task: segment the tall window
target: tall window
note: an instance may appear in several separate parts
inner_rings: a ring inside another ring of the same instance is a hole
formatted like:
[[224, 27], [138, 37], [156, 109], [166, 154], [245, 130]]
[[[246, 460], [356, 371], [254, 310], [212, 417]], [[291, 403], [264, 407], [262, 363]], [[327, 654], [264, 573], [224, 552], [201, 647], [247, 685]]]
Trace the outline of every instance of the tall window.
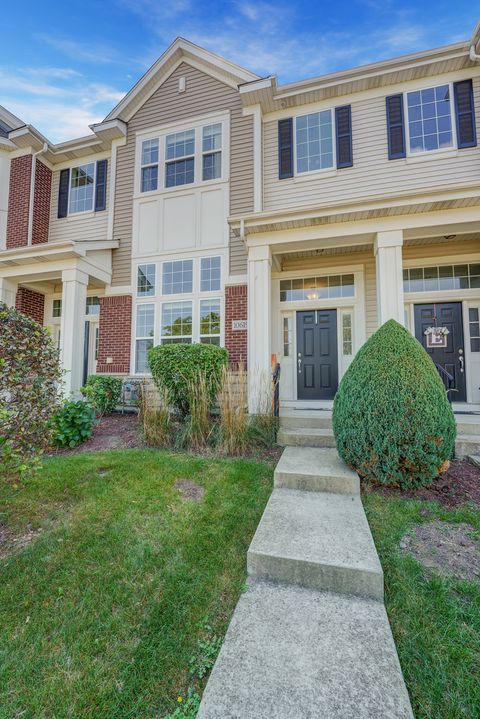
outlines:
[[135, 372], [142, 373], [149, 371], [147, 356], [148, 351], [153, 345], [155, 317], [155, 306], [152, 304], [138, 304], [136, 311], [136, 343]]
[[471, 352], [480, 353], [480, 323], [479, 308], [477, 307], [475, 308], [469, 308], [469, 324], [470, 342], [470, 346]]
[[342, 350], [344, 356], [351, 356], [353, 347], [352, 326], [352, 313], [344, 313], [342, 316]]
[[191, 343], [192, 339], [192, 301], [182, 301], [180, 302], [163, 303], [162, 308], [161, 340], [162, 344], [173, 343]]
[[203, 155], [202, 162], [202, 179], [205, 181], [221, 178], [221, 167], [222, 159], [221, 155], [222, 141], [222, 127], [221, 122], [203, 127], [202, 134], [202, 151]]
[[220, 299], [209, 299], [200, 301], [200, 343], [220, 345], [220, 334], [221, 316]]
[[137, 296], [142, 297], [151, 296], [155, 295], [156, 269], [154, 263], [150, 264], [138, 265], [137, 278]]
[[94, 186], [94, 178], [95, 162], [72, 168], [70, 179], [69, 213], [71, 214], [93, 210]]
[[52, 311], [52, 317], [56, 318], [60, 318], [62, 314], [62, 300], [60, 299], [55, 299], [53, 300]]
[[201, 259], [201, 272], [200, 289], [202, 292], [215, 291], [219, 291], [221, 284], [221, 258], [219, 257], [209, 257]]
[[166, 136], [166, 187], [170, 187], [193, 183], [194, 179], [195, 132], [193, 129], [187, 131], [171, 134]]
[[450, 89], [449, 84], [407, 93], [407, 106], [410, 152], [415, 153], [453, 147], [453, 140], [451, 114]]
[[162, 290], [163, 294], [181, 294], [192, 293], [193, 289], [193, 260], [181, 260], [163, 263], [163, 273]]
[[333, 146], [332, 123], [332, 113], [330, 109], [324, 111], [296, 117], [296, 157], [297, 173], [308, 172], [333, 167]]
[[142, 143], [141, 172], [141, 191], [144, 192], [157, 190], [158, 186], [158, 174], [159, 152], [159, 142], [158, 137], [154, 139], [147, 140]]

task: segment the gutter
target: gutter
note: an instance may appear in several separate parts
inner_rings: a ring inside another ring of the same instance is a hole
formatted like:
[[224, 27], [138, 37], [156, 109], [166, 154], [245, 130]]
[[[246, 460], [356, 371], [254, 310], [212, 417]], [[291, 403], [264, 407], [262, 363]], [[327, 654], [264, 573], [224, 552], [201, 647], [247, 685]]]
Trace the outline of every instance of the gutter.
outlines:
[[28, 219], [28, 224], [27, 245], [32, 246], [33, 224], [34, 196], [35, 182], [36, 158], [41, 154], [47, 151], [48, 147], [48, 143], [44, 141], [43, 147], [32, 155], [31, 175], [30, 182], [29, 212]]

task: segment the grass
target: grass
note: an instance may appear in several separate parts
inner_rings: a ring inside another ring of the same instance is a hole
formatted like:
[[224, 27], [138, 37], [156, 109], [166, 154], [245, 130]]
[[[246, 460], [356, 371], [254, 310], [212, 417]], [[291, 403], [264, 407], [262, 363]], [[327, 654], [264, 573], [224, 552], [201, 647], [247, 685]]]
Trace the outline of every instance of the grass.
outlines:
[[[48, 458], [38, 476], [21, 486], [0, 488], [0, 520], [20, 536], [29, 524], [42, 530], [28, 546], [0, 560], [0, 719], [145, 719], [162, 717], [177, 707], [177, 696], [184, 695], [190, 682], [189, 667], [207, 621], [215, 635], [223, 636], [245, 580], [246, 551], [271, 490], [272, 470], [267, 464], [243, 460], [211, 460], [151, 450], [126, 450]], [[174, 487], [176, 479], [189, 479], [205, 488], [202, 503], [187, 502]]]
[[476, 507], [465, 506], [450, 511], [436, 504], [372, 492], [363, 496], [364, 504], [385, 574], [386, 605], [399, 656], [416, 719], [478, 719], [480, 712], [480, 585], [427, 575], [419, 563], [399, 552], [399, 543], [403, 535], [414, 525], [437, 519], [453, 522], [467, 522], [480, 531], [480, 510]]

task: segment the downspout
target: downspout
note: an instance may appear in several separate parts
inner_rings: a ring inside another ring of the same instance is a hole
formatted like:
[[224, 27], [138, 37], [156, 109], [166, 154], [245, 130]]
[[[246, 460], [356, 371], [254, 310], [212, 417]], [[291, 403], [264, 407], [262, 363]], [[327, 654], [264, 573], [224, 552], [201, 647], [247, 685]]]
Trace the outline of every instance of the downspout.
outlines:
[[45, 142], [40, 150], [32, 154], [32, 159], [30, 185], [29, 209], [28, 222], [28, 229], [27, 242], [28, 246], [32, 246], [33, 224], [34, 197], [35, 181], [36, 157], [45, 152], [48, 148], [48, 144]]

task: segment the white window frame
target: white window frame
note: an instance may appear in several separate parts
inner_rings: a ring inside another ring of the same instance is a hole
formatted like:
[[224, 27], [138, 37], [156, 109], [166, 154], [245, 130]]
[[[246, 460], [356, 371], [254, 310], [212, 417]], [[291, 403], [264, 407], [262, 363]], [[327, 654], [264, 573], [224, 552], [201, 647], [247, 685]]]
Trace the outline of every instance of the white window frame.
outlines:
[[[196, 304], [192, 298], [186, 299], [178, 299], [165, 301], [161, 303], [159, 331], [159, 338], [160, 344], [164, 344], [164, 339], [168, 341], [165, 344], [172, 344], [171, 340], [190, 340], [191, 345], [195, 342], [194, 337], [194, 328], [195, 322], [194, 318], [195, 312], [195, 304]], [[163, 313], [165, 306], [173, 304], [190, 304], [191, 308], [191, 335], [163, 335]]]
[[[135, 294], [137, 298], [142, 299], [151, 299], [157, 296], [157, 292], [158, 280], [157, 267], [157, 263], [153, 262], [141, 262], [136, 265], [135, 284]], [[154, 274], [155, 278], [154, 283], [154, 293], [149, 295], [145, 294], [140, 294], [138, 288], [138, 276], [140, 268], [150, 265], [154, 266]]]
[[[68, 198], [68, 203], [67, 216], [79, 216], [94, 212], [97, 180], [97, 160], [92, 160], [92, 161], [81, 163], [70, 167], [69, 177]], [[78, 168], [87, 166], [89, 165], [93, 165], [93, 181], [92, 204], [91, 208], [75, 212], [71, 212], [70, 207], [72, 185], [73, 171]]]
[[[155, 340], [157, 317], [157, 310], [156, 303], [150, 299], [150, 301], [137, 302], [135, 306], [134, 319], [134, 326], [133, 343], [134, 347], [133, 360], [133, 368], [134, 374], [142, 376], [151, 374], [147, 371], [137, 371], [137, 341], [142, 340], [152, 340], [152, 347], [155, 346]], [[149, 336], [138, 336], [137, 326], [138, 322], [138, 308], [142, 306], [152, 306], [154, 315], [153, 324], [153, 335]]]
[[[140, 151], [140, 192], [142, 195], [157, 191], [160, 181], [160, 143], [159, 138], [149, 138], [142, 141]], [[142, 191], [141, 187], [142, 183], [143, 169], [152, 167], [157, 167], [157, 188], [153, 190], [146, 191]], [[158, 159], [157, 163], [151, 163], [143, 164], [143, 142], [150, 142], [153, 140], [157, 140], [158, 148]]]
[[[336, 174], [337, 169], [336, 164], [337, 160], [336, 155], [336, 132], [334, 111], [334, 107], [325, 107], [327, 108], [316, 109], [309, 112], [303, 112], [293, 117], [293, 150], [294, 176], [297, 180], [306, 177], [311, 177], [312, 175], [330, 173]], [[309, 170], [302, 172], [297, 172], [297, 143], [296, 139], [297, 131], [297, 119], [312, 114], [320, 114], [327, 111], [330, 111], [332, 131], [332, 166], [313, 170]]]
[[[221, 346], [222, 326], [223, 312], [222, 303], [222, 299], [219, 295], [212, 297], [201, 297], [198, 302], [198, 342], [202, 344], [202, 338], [218, 338], [219, 342], [218, 346]], [[212, 334], [203, 334], [201, 331], [201, 311], [202, 303], [207, 302], [219, 302], [220, 325], [219, 332]]]
[[[209, 293], [218, 293], [222, 291], [223, 269], [223, 259], [221, 254], [210, 254], [208, 255], [203, 255], [199, 257], [198, 266], [198, 292], [203, 296], [208, 296]], [[201, 273], [203, 260], [211, 260], [217, 258], [220, 260], [220, 285], [218, 289], [210, 290], [202, 290], [201, 287], [202, 277]]]
[[[201, 149], [201, 178], [202, 182], [218, 181], [222, 179], [223, 169], [222, 163], [223, 149], [223, 122], [213, 122], [203, 125], [201, 131], [201, 140], [202, 144]], [[213, 127], [215, 125], [220, 125], [221, 130], [220, 131], [220, 148], [208, 150], [203, 150], [203, 136], [205, 128], [209, 127]], [[220, 160], [221, 169], [220, 173], [220, 177], [216, 178], [210, 178], [210, 180], [206, 180], [203, 178], [204, 170], [204, 160], [206, 156], [216, 155], [219, 154], [221, 159]]]
[[[163, 178], [165, 189], [179, 188], [195, 184], [197, 177], [197, 161], [198, 153], [196, 128], [189, 128], [189, 129], [168, 133], [163, 137], [164, 151]], [[187, 154], [172, 158], [167, 158], [167, 138], [181, 134], [185, 134], [188, 132], [193, 132], [193, 137], [194, 149], [193, 154]], [[193, 181], [167, 186], [167, 167], [176, 163], [186, 161], [188, 160], [193, 160]], [[202, 128], [202, 136], [203, 134], [203, 126]]]
[[[403, 92], [403, 111], [405, 131], [406, 151], [407, 158], [421, 158], [439, 155], [446, 155], [456, 154], [458, 150], [456, 120], [453, 91], [453, 82], [446, 81], [433, 85], [431, 83], [412, 87]], [[421, 92], [422, 90], [433, 89], [445, 85], [449, 85], [449, 91], [450, 113], [452, 129], [452, 146], [444, 148], [439, 148], [435, 150], [425, 150], [412, 152], [410, 148], [410, 132], [408, 116], [408, 94], [415, 92]]]
[[[196, 285], [195, 258], [189, 257], [184, 258], [180, 257], [181, 258], [172, 258], [161, 261], [161, 285], [162, 289], [161, 291], [162, 295], [169, 298], [174, 297], [179, 297], [179, 298], [192, 295], [196, 292]], [[164, 280], [164, 266], [175, 262], [192, 262], [192, 289], [190, 292], [170, 293], [165, 293]]]

